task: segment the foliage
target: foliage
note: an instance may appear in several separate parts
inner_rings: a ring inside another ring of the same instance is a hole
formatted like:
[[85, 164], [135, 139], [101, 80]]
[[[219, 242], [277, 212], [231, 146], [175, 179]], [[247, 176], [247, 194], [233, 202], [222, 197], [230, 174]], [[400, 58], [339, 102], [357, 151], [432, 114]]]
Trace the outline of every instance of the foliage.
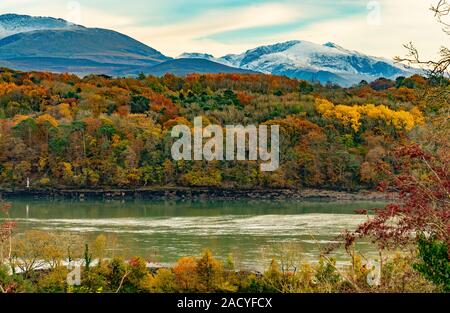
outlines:
[[404, 129], [408, 131], [412, 129], [414, 126], [424, 124], [423, 114], [415, 107], [409, 112], [402, 110], [396, 111], [389, 108], [384, 105], [380, 105], [376, 106], [372, 104], [350, 106], [346, 105], [335, 105], [328, 101], [323, 99], [316, 99], [316, 109], [326, 118], [336, 119], [345, 126], [350, 127], [357, 133], [360, 129], [364, 118], [367, 123], [378, 120], [386, 124], [386, 126], [392, 126], [395, 130]]
[[395, 186], [399, 192], [400, 201], [388, 205], [384, 208], [376, 210], [376, 215], [372, 217], [366, 222], [360, 225], [355, 232], [348, 234], [347, 239], [347, 245], [351, 244], [356, 238], [368, 236], [382, 248], [389, 247], [398, 247], [416, 241], [417, 236], [426, 235], [450, 244], [449, 226], [450, 222], [450, 210], [448, 201], [450, 190], [450, 186], [448, 150], [441, 150], [442, 155], [438, 156], [427, 152], [417, 144], [412, 144], [398, 149], [396, 153], [398, 163], [397, 168], [398, 174], [393, 174], [391, 177]]
[[[414, 264], [414, 268], [430, 281], [448, 291], [450, 278], [449, 270], [450, 248], [450, 173], [449, 134], [450, 128], [448, 124], [449, 97], [448, 71], [450, 64], [449, 48], [441, 47], [438, 61], [422, 61], [417, 50], [412, 43], [405, 46], [409, 52], [408, 58], [397, 57], [397, 61], [424, 66], [429, 71], [426, 79], [417, 75], [407, 78], [397, 78], [397, 86], [417, 87], [421, 88], [422, 95], [417, 107], [414, 107], [410, 114], [424, 124], [418, 131], [396, 148], [392, 154], [395, 166], [391, 169], [383, 166], [381, 170], [386, 173], [387, 180], [380, 183], [380, 189], [384, 190], [390, 186], [399, 193], [399, 200], [373, 212], [374, 216], [370, 217], [354, 231], [344, 233], [346, 250], [359, 238], [368, 237], [382, 249], [397, 248], [403, 249], [413, 246], [417, 247], [419, 262]], [[446, 0], [442, 0], [431, 8], [446, 34], [450, 36], [448, 20], [450, 6]], [[419, 106], [429, 115], [425, 117], [417, 112]], [[403, 119], [408, 117], [402, 112]]]
[[29, 275], [34, 271], [38, 269], [47, 267], [54, 269], [61, 266], [63, 261], [67, 258], [77, 258], [81, 257], [81, 248], [82, 246], [80, 236], [70, 234], [58, 233], [50, 233], [43, 231], [32, 230], [19, 234], [13, 239], [12, 252], [9, 262], [13, 268], [18, 268], [24, 275]]
[[[0, 187], [24, 187], [29, 178], [31, 189], [68, 187], [77, 188], [103, 187], [133, 188], [172, 185], [198, 187], [309, 187], [354, 189], [372, 187], [382, 179], [374, 170], [378, 165], [369, 150], [390, 152], [406, 134], [422, 124], [426, 113], [435, 110], [436, 104], [431, 108], [417, 96], [418, 91], [434, 82], [418, 76], [397, 81], [379, 80], [375, 83], [345, 88], [323, 86], [280, 76], [253, 74], [223, 74], [189, 75], [183, 78], [169, 75], [160, 78], [142, 75], [138, 78], [108, 78], [92, 75], [82, 78], [73, 75], [14, 71], [2, 69], [0, 73]], [[258, 166], [244, 162], [209, 162], [193, 161], [174, 163], [170, 155], [170, 129], [179, 122], [192, 127], [193, 118], [200, 115], [210, 122], [223, 125], [232, 124], [285, 124], [281, 131], [282, 166], [274, 173], [261, 173]], [[382, 136], [377, 147], [370, 146], [372, 138]], [[383, 160], [387, 166], [394, 166], [389, 160]]]
[[[34, 267], [26, 272], [12, 273], [5, 264], [0, 267], [0, 292], [25, 292], [114, 293], [162, 292], [167, 293], [192, 292], [251, 292], [255, 293], [280, 292], [284, 293], [337, 292], [429, 292], [445, 290], [446, 273], [432, 271], [436, 262], [449, 262], [443, 254], [442, 246], [426, 246], [417, 256], [403, 253], [383, 258], [379, 284], [372, 285], [368, 284], [368, 278], [373, 270], [360, 254], [353, 253], [349, 254], [352, 263], [338, 267], [335, 260], [326, 256], [319, 258], [318, 262], [310, 263], [302, 260], [294, 245], [286, 245], [277, 250], [277, 257], [272, 260], [264, 273], [235, 270], [229, 259], [225, 264], [217, 259], [207, 249], [200, 257], [182, 257], [173, 267], [153, 269], [148, 267], [147, 261], [140, 257], [134, 257], [126, 260], [120, 257], [109, 258], [101, 260], [97, 259], [88, 267], [81, 267], [81, 285], [69, 286], [67, 282], [68, 268], [64, 265]], [[69, 247], [60, 242], [49, 242], [49, 237], [56, 235], [47, 233], [48, 237], [38, 234], [37, 239], [32, 242], [39, 247], [47, 246], [49, 248], [55, 245], [64, 249]], [[40, 254], [37, 249], [33, 255], [36, 260], [44, 260], [48, 257], [43, 250]], [[421, 273], [427, 273], [430, 282], [424, 278]], [[105, 238], [97, 238], [94, 242], [103, 241]], [[81, 251], [76, 259], [82, 259]]]
[[[29, 178], [32, 188], [71, 188], [116, 187], [133, 189], [141, 187], [174, 185], [196, 187], [314, 187], [347, 189], [374, 188], [399, 192], [399, 201], [378, 210], [354, 231], [345, 233], [343, 239], [352, 264], [340, 266], [325, 253], [314, 264], [301, 260], [295, 248], [281, 249], [263, 273], [236, 271], [231, 261], [225, 265], [206, 250], [201, 257], [183, 257], [171, 268], [148, 269], [147, 260], [137, 257], [126, 260], [108, 253], [112, 238], [100, 236], [90, 243], [70, 234], [36, 231], [14, 234], [15, 224], [9, 218], [7, 204], [2, 207], [6, 217], [0, 225], [0, 292], [44, 292], [424, 292], [449, 290], [449, 170], [448, 137], [449, 80], [443, 75], [402, 77], [394, 81], [382, 79], [348, 88], [315, 84], [279, 76], [252, 74], [189, 75], [183, 78], [169, 75], [160, 78], [141, 75], [137, 78], [108, 78], [93, 75], [82, 78], [66, 74], [28, 73], [1, 69], [0, 74], [0, 188], [24, 186]], [[174, 162], [170, 155], [170, 129], [181, 122], [191, 127], [192, 118], [199, 115], [211, 123], [281, 125], [281, 167], [274, 173], [261, 173], [257, 162]], [[373, 270], [365, 258], [354, 251], [354, 241], [364, 237], [370, 238], [383, 252], [413, 247], [413, 253], [384, 257], [380, 254], [381, 277], [378, 286], [367, 283]], [[66, 278], [65, 260], [84, 260], [81, 286], [67, 286]]]
[[16, 223], [10, 220], [9, 215], [9, 210], [11, 206], [10, 204], [5, 202], [0, 198], [0, 210], [4, 217], [0, 226], [0, 267], [5, 263], [5, 261], [11, 257], [12, 249], [12, 237], [13, 231], [16, 225]]
[[419, 258], [421, 262], [414, 264], [414, 268], [435, 284], [439, 286], [443, 286], [443, 288], [446, 292], [450, 292], [450, 268], [449, 251], [448, 247], [444, 242], [430, 238], [420, 237], [418, 241]]

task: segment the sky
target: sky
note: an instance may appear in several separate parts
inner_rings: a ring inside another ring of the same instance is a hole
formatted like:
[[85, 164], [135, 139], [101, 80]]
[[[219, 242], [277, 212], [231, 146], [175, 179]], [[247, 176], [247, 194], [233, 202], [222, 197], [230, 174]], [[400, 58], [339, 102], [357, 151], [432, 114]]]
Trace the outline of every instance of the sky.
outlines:
[[69, 1], [65, 0], [0, 0], [0, 14], [11, 13], [56, 17], [89, 27], [96, 27], [112, 29], [130, 36], [160, 51], [166, 55], [175, 57], [184, 52], [205, 52], [218, 57], [231, 53], [240, 53], [257, 46], [292, 40], [305, 40], [321, 44], [328, 42], [333, 42], [345, 48], [372, 55], [391, 59], [396, 55], [404, 56], [406, 52], [402, 45], [411, 42], [415, 44], [423, 58], [435, 58], [440, 46], [447, 45], [450, 37], [445, 35], [429, 8], [436, 0], [382, 0], [376, 1], [354, 0], [284, 0], [280, 1], [268, 0], [92, 0]]

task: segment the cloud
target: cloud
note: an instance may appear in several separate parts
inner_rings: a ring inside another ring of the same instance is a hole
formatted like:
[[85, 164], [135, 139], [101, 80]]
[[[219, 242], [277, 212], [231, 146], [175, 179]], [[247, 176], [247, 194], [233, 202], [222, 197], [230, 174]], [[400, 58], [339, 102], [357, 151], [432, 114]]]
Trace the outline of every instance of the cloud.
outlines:
[[[428, 0], [380, 0], [363, 2], [367, 7], [367, 11], [362, 14], [341, 14], [342, 17], [327, 20], [321, 19], [307, 26], [290, 31], [270, 34], [256, 37], [246, 42], [239, 41], [223, 43], [219, 40], [207, 38], [212, 35], [226, 32], [243, 30], [255, 27], [267, 27], [301, 21], [312, 16], [329, 16], [336, 7], [316, 4], [311, 5], [289, 2], [281, 3], [273, 3], [235, 8], [209, 11], [200, 15], [178, 23], [149, 28], [143, 27], [123, 27], [126, 33], [160, 50], [169, 55], [174, 56], [186, 51], [206, 52], [219, 56], [229, 53], [239, 53], [259, 45], [273, 43], [295, 39], [312, 41], [317, 43], [334, 42], [346, 48], [356, 50], [370, 55], [379, 56], [391, 59], [398, 55], [405, 55], [406, 51], [402, 45], [412, 41], [417, 47], [423, 58], [435, 58], [440, 45], [448, 42], [448, 36], [444, 34], [429, 8], [436, 1]], [[350, 1], [347, 5], [354, 7], [362, 4]]]
[[219, 33], [257, 27], [277, 25], [287, 23], [301, 19], [306, 12], [294, 9], [292, 6], [282, 4], [268, 3], [268, 4], [248, 6], [239, 8], [216, 10], [211, 10], [185, 21], [178, 23], [156, 27], [124, 27], [125, 33], [132, 34], [136, 38], [163, 50], [167, 54], [175, 56], [187, 51], [205, 51], [217, 55], [221, 55], [227, 52], [240, 52], [244, 47], [248, 48], [252, 47], [252, 43], [235, 45], [224, 44], [216, 40], [208, 39], [207, 37]]
[[[83, 1], [74, 1], [46, 0], [46, 6], [35, 0], [2, 0], [0, 7], [1, 11], [38, 16], [49, 16], [63, 18], [75, 23], [90, 27], [98, 27], [112, 29], [124, 33], [157, 49], [167, 55], [175, 56], [187, 51], [205, 51], [218, 55], [234, 52], [236, 53], [246, 49], [253, 48], [260, 38], [256, 38], [251, 42], [230, 45], [207, 37], [212, 35], [230, 31], [283, 24], [296, 21], [313, 12], [313, 7], [307, 10], [291, 3], [267, 3], [255, 5], [237, 4], [232, 6], [209, 9], [204, 9], [198, 6], [197, 14], [184, 17], [182, 21], [161, 24], [161, 26], [147, 25], [135, 16], [127, 16], [111, 13], [117, 10], [117, 4], [105, 10], [101, 10], [95, 4]], [[156, 3], [145, 2], [147, 7]], [[158, 15], [158, 11], [152, 11], [152, 15]], [[152, 16], [146, 17], [151, 20]]]
[[366, 53], [370, 55], [381, 56], [388, 58], [392, 58], [397, 55], [403, 56], [406, 52], [402, 45], [412, 41], [424, 58], [435, 58], [440, 45], [448, 42], [449, 38], [442, 30], [429, 9], [432, 3], [437, 1], [421, 0], [382, 0], [380, 1], [371, 1], [367, 14], [361, 14], [348, 18], [330, 20], [317, 23], [310, 26], [270, 38], [277, 41], [296, 38], [321, 43], [332, 41], [344, 47]]
[[[229, 53], [239, 53], [258, 45], [274, 43], [293, 39], [306, 40], [318, 43], [332, 41], [344, 47], [372, 55], [390, 58], [396, 55], [405, 55], [405, 50], [402, 45], [411, 41], [416, 45], [424, 58], [434, 57], [440, 45], [448, 42], [448, 37], [442, 31], [429, 9], [431, 3], [436, 3], [436, 0], [386, 0], [372, 1], [350, 0], [334, 2], [328, 0], [316, 1], [297, 1], [269, 2], [253, 5], [235, 2], [226, 6], [202, 6], [199, 1], [192, 5], [192, 12], [184, 14], [178, 2], [169, 0], [163, 10], [156, 1], [133, 0], [133, 5], [119, 1], [105, 0], [94, 2], [83, 0], [76, 1], [46, 0], [44, 5], [39, 0], [0, 0], [0, 12], [6, 12], [58, 17], [65, 18], [89, 27], [100, 27], [116, 30], [143, 42], [167, 55], [176, 56], [183, 52], [206, 52], [219, 56]], [[267, 28], [268, 32], [252, 37], [246, 41], [240, 40], [223, 42], [215, 35], [233, 32], [239, 36], [240, 32], [257, 28]], [[312, 18], [316, 20], [305, 26], [291, 26]], [[159, 26], [151, 25], [155, 20], [161, 21]], [[367, 4], [369, 9], [363, 13], [353, 13], [362, 11]], [[183, 19], [170, 18], [182, 14]], [[78, 14], [76, 3], [81, 3]]]
[[133, 24], [133, 18], [119, 15], [111, 14], [86, 4], [80, 1], [74, 1], [70, 0], [66, 1], [54, 0], [47, 0], [46, 5], [42, 5], [41, 1], [31, 0], [3, 0], [0, 4], [0, 11], [3, 12], [22, 14], [26, 14], [34, 16], [49, 16], [64, 19], [74, 23], [89, 27], [110, 28], [114, 28], [119, 29]]

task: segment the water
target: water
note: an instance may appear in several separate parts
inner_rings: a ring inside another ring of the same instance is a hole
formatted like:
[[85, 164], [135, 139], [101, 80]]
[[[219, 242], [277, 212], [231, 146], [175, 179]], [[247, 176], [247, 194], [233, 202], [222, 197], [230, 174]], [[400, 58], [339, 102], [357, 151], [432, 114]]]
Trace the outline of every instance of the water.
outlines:
[[[102, 233], [116, 238], [118, 254], [125, 256], [140, 255], [154, 262], [165, 264], [174, 262], [182, 256], [199, 255], [206, 248], [212, 250], [215, 256], [223, 260], [232, 254], [238, 267], [249, 269], [262, 269], [267, 267], [271, 258], [287, 247], [296, 251], [303, 260], [316, 261], [322, 247], [332, 242], [343, 229], [352, 229], [367, 218], [356, 214], [354, 210], [381, 207], [383, 203], [366, 201], [362, 202], [282, 201], [137, 201], [103, 201], [37, 200], [36, 199], [7, 199], [12, 205], [10, 215], [18, 224], [18, 232], [32, 229], [80, 233], [91, 239]], [[368, 255], [375, 255], [374, 247], [363, 241], [357, 248]], [[341, 248], [334, 253], [339, 263], [349, 260]]]

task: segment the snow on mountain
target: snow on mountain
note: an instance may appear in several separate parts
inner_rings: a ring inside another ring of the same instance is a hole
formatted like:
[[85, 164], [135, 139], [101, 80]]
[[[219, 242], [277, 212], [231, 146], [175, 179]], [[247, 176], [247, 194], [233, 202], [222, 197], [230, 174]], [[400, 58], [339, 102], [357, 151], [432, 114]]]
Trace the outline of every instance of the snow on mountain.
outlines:
[[[267, 73], [279, 75], [285, 75], [290, 77], [311, 80], [315, 80], [325, 83], [329, 81], [346, 86], [358, 83], [362, 80], [372, 81], [380, 77], [393, 78], [404, 75], [410, 75], [414, 72], [402, 65], [396, 64], [389, 60], [368, 56], [358, 52], [345, 49], [331, 42], [321, 45], [306, 41], [295, 40], [277, 44], [258, 47], [247, 51], [241, 54], [230, 54], [217, 59], [211, 59], [212, 56], [208, 55], [208, 59], [230, 66]], [[197, 59], [203, 54], [196, 54]]]
[[121, 73], [135, 68], [152, 66], [172, 59], [165, 56], [158, 51], [126, 35], [111, 30], [96, 28], [89, 28], [73, 24], [61, 19], [46, 17], [33, 17], [25, 15], [6, 14], [0, 16], [0, 33], [10, 35], [0, 39], [0, 65], [26, 71], [33, 70], [59, 72], [68, 72], [82, 75], [94, 73], [101, 74]]
[[47, 30], [66, 29], [70, 29], [83, 28], [83, 27], [66, 21], [62, 19], [58, 19], [49, 17], [34, 17], [26, 15], [10, 14], [4, 14], [0, 16], [0, 39], [4, 38], [11, 35], [24, 32], [40, 30]]
[[[0, 16], [0, 61], [9, 66], [24, 70], [44, 70], [78, 72], [121, 73], [134, 72], [138, 66], [148, 67], [172, 60], [154, 49], [120, 33], [104, 29], [88, 28], [59, 19], [48, 17], [34, 17], [26, 15], [4, 14]], [[228, 67], [244, 70], [279, 75], [325, 83], [331, 82], [346, 86], [358, 83], [362, 80], [372, 81], [380, 77], [393, 79], [399, 76], [408, 76], [416, 72], [402, 65], [396, 64], [389, 60], [370, 56], [344, 48], [331, 42], [321, 45], [306, 41], [295, 40], [258, 47], [239, 54], [231, 54], [218, 58], [206, 53], [184, 53], [176, 59], [197, 59], [198, 63], [183, 61], [168, 63], [164, 66], [170, 69], [182, 66], [189, 66], [192, 70], [214, 68], [214, 71], [223, 70], [229, 71]], [[226, 68], [200, 62], [199, 58], [227, 66]]]
[[285, 51], [299, 43], [299, 41], [287, 41], [289, 42], [280, 43], [266, 46], [262, 46], [249, 50], [244, 53], [240, 54], [231, 54], [224, 56], [218, 59], [227, 62], [237, 67], [249, 67], [256, 66], [260, 67], [260, 71], [269, 73], [272, 72], [266, 68], [272, 66], [269, 64], [264, 64], [264, 62], [258, 62], [264, 58], [270, 55], [277, 55]]

